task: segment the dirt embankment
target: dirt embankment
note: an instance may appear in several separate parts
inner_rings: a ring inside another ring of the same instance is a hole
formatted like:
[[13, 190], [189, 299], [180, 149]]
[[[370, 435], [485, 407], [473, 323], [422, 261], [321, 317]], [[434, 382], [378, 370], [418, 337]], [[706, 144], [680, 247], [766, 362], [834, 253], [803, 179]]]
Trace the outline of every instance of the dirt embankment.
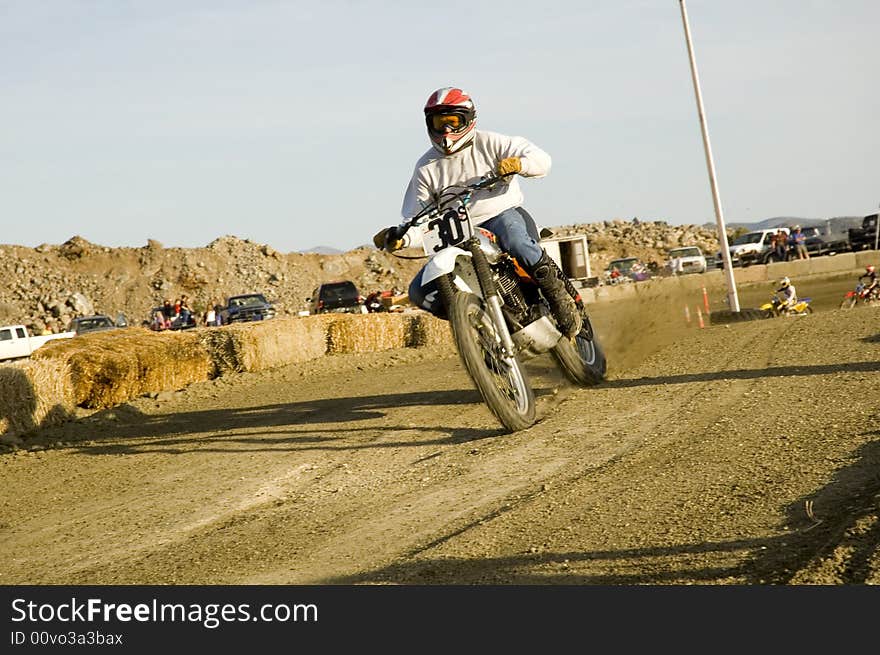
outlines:
[[356, 356], [335, 356], [290, 367], [210, 381], [158, 399], [146, 398], [41, 433], [36, 439], [59, 447], [0, 456], [5, 493], [0, 505], [0, 541], [9, 555], [0, 566], [1, 583], [640, 584], [875, 584], [880, 582], [880, 477], [880, 397], [870, 391], [880, 370], [880, 315], [876, 309], [822, 311], [809, 317], [687, 329], [680, 317], [681, 298], [665, 296], [594, 305], [594, 321], [609, 354], [609, 380], [596, 388], [576, 389], [567, 384], [547, 357], [527, 364], [539, 399], [539, 424], [517, 434], [502, 434], [452, 353], [429, 349], [408, 349]]

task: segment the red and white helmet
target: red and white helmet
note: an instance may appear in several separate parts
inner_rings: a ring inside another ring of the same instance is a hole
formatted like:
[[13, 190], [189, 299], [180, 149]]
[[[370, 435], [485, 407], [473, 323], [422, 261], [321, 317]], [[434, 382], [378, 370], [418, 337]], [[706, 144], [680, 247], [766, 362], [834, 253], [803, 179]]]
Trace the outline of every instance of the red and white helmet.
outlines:
[[460, 88], [450, 87], [444, 87], [433, 92], [428, 99], [424, 107], [425, 118], [429, 136], [435, 149], [445, 155], [449, 155], [460, 150], [472, 142], [475, 134], [475, 127], [476, 113], [474, 104], [469, 94]]
[[866, 266], [866, 273], [871, 274], [873, 274], [875, 271], [875, 266], [873, 265], [870, 265]]

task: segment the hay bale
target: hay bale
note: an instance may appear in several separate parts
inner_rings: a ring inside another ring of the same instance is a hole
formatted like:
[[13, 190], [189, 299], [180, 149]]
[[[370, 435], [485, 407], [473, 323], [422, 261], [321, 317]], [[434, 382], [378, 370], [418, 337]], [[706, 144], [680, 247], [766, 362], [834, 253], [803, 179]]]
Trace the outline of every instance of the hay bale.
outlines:
[[407, 346], [416, 348], [437, 345], [454, 347], [454, 341], [449, 322], [435, 317], [427, 312], [413, 313]]
[[61, 361], [68, 366], [76, 405], [97, 409], [111, 407], [147, 393], [181, 389], [193, 382], [208, 380], [213, 369], [208, 353], [193, 332], [167, 332], [157, 333], [135, 328], [77, 336], [72, 339], [51, 342], [33, 354], [32, 359]]
[[210, 377], [215, 378], [229, 373], [240, 372], [245, 370], [240, 362], [242, 355], [237, 349], [237, 342], [235, 338], [235, 334], [230, 327], [219, 327], [199, 332], [199, 341], [208, 353], [211, 363], [211, 372]]
[[327, 330], [327, 354], [362, 353], [378, 352], [406, 347], [408, 340], [410, 317], [402, 314], [392, 313], [375, 313], [359, 315], [340, 314], [330, 321]]
[[310, 317], [278, 318], [265, 321], [237, 324], [206, 330], [200, 337], [211, 358], [214, 375], [222, 375], [234, 372], [259, 371], [315, 359], [326, 354], [327, 348], [326, 326], [329, 321], [324, 316]]
[[61, 423], [72, 418], [75, 407], [73, 387], [70, 383], [70, 373], [65, 362], [48, 360], [46, 361], [26, 361], [0, 366], [0, 388], [3, 392], [0, 396], [0, 435], [9, 436], [16, 436], [38, 428]]

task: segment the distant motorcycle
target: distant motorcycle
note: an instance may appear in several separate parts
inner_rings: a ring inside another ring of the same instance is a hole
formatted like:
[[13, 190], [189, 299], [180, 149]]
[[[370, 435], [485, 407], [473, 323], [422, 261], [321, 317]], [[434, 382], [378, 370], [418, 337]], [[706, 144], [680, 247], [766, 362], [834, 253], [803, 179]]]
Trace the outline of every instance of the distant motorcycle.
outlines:
[[863, 283], [859, 282], [853, 290], [847, 292], [840, 306], [841, 309], [852, 309], [858, 304], [871, 305], [880, 303], [880, 287], [876, 287], [868, 291], [866, 287]]
[[814, 310], [810, 305], [811, 298], [807, 297], [799, 299], [797, 303], [791, 307], [784, 307], [782, 299], [777, 294], [772, 294], [770, 302], [761, 305], [760, 309], [766, 312], [769, 317], [792, 316], [800, 316], [812, 314]]
[[365, 300], [365, 305], [369, 313], [387, 312], [389, 310], [381, 300], [381, 296], [377, 291], [368, 295]]

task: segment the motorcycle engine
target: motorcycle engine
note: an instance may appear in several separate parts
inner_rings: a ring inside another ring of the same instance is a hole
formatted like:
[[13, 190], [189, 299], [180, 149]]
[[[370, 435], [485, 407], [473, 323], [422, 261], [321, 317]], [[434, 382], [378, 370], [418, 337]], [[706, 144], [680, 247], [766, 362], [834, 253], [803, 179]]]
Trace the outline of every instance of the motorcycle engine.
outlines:
[[504, 303], [505, 309], [521, 324], [526, 323], [529, 313], [529, 304], [523, 292], [520, 279], [510, 259], [506, 259], [498, 263], [496, 270], [496, 283]]

